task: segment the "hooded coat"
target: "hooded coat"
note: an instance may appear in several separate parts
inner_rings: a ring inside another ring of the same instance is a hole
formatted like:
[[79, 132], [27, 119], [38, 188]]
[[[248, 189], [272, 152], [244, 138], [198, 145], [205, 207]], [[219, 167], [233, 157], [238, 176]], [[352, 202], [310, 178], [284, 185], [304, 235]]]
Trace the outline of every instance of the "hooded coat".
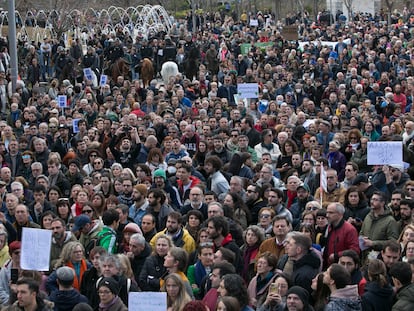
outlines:
[[69, 311], [73, 310], [74, 306], [78, 304], [79, 303], [88, 303], [88, 299], [84, 296], [80, 294], [77, 290], [71, 289], [73, 290], [61, 290], [52, 292], [52, 293], [49, 298], [50, 301], [54, 302], [54, 310], [57, 311]]
[[397, 293], [397, 301], [394, 305], [392, 309], [392, 311], [410, 311], [414, 309], [414, 284], [411, 284], [401, 288]]
[[339, 289], [332, 293], [329, 299], [328, 303], [325, 308], [325, 311], [362, 311], [361, 301], [358, 294], [358, 285], [349, 285], [345, 287], [340, 289]]
[[384, 311], [391, 310], [393, 303], [393, 299], [394, 295], [393, 288], [388, 284], [382, 288], [377, 282], [370, 282], [365, 285], [365, 291], [361, 298], [362, 298], [362, 306], [364, 311]]
[[303, 256], [303, 257], [293, 263], [293, 271], [291, 279], [292, 279], [294, 285], [297, 285], [302, 287], [310, 293], [312, 292], [311, 286], [312, 280], [315, 276], [319, 273], [321, 265], [321, 261], [319, 257], [314, 252], [310, 251]]

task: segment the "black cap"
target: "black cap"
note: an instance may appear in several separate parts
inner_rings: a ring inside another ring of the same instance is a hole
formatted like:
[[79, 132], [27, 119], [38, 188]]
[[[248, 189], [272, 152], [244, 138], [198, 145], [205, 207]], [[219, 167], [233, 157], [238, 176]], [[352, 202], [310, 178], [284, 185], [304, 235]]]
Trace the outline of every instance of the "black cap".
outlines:
[[358, 174], [354, 180], [352, 184], [356, 186], [357, 186], [361, 183], [368, 183], [368, 177], [364, 174], [360, 173], [362, 174]]

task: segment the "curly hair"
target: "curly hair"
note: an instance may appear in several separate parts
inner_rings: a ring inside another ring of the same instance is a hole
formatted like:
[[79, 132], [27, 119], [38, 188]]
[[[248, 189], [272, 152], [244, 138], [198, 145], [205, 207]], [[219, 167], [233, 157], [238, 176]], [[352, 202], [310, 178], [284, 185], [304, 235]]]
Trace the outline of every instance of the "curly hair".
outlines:
[[85, 254], [85, 251], [83, 246], [80, 242], [76, 241], [72, 241], [72, 242], [67, 243], [63, 248], [57, 261], [56, 262], [55, 267], [56, 269], [60, 267], [65, 265], [70, 261], [75, 250], [78, 246], [81, 247], [83, 254]]
[[235, 297], [239, 301], [241, 308], [245, 307], [249, 303], [248, 299], [248, 295], [246, 286], [244, 285], [244, 281], [240, 275], [236, 274], [227, 274], [222, 277], [222, 282], [223, 280], [224, 287], [227, 292], [227, 296]]

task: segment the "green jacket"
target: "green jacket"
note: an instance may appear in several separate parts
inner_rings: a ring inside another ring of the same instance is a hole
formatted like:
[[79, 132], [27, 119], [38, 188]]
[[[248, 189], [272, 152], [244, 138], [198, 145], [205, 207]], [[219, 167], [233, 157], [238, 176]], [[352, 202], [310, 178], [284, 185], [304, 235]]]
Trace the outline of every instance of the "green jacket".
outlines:
[[107, 250], [109, 254], [114, 254], [116, 253], [118, 248], [117, 241], [117, 235], [116, 231], [111, 228], [107, 226], [103, 226], [102, 230], [99, 232], [98, 237], [100, 237], [99, 246], [100, 246]]
[[378, 217], [374, 217], [372, 210], [365, 218], [359, 235], [367, 237], [373, 242], [373, 250], [378, 251], [382, 250], [383, 247], [387, 241], [392, 239], [397, 240], [399, 236], [399, 231], [398, 224], [392, 215], [390, 209], [385, 209], [384, 213]]
[[400, 289], [397, 293], [397, 300], [392, 309], [392, 311], [410, 311], [414, 310], [414, 284], [411, 284], [407, 286]]

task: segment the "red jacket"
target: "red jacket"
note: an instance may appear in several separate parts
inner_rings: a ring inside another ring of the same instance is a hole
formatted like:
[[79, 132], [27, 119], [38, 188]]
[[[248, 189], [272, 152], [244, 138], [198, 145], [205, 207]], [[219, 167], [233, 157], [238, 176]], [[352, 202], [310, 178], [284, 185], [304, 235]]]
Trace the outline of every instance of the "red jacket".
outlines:
[[328, 231], [328, 235], [323, 255], [324, 263], [324, 267], [330, 267], [328, 266], [335, 261], [330, 260], [329, 259], [330, 254], [335, 254], [335, 260], [339, 258], [344, 250], [353, 250], [360, 254], [358, 235], [357, 231], [354, 226], [342, 219], [339, 224], [335, 227], [329, 225]]
[[197, 185], [201, 183], [200, 179], [199, 179], [196, 177], [191, 175], [189, 178], [191, 181], [189, 188], [184, 192], [184, 189], [182, 181], [179, 179], [177, 179], [178, 190], [181, 198], [183, 202], [189, 198], [189, 193], [192, 188]]

